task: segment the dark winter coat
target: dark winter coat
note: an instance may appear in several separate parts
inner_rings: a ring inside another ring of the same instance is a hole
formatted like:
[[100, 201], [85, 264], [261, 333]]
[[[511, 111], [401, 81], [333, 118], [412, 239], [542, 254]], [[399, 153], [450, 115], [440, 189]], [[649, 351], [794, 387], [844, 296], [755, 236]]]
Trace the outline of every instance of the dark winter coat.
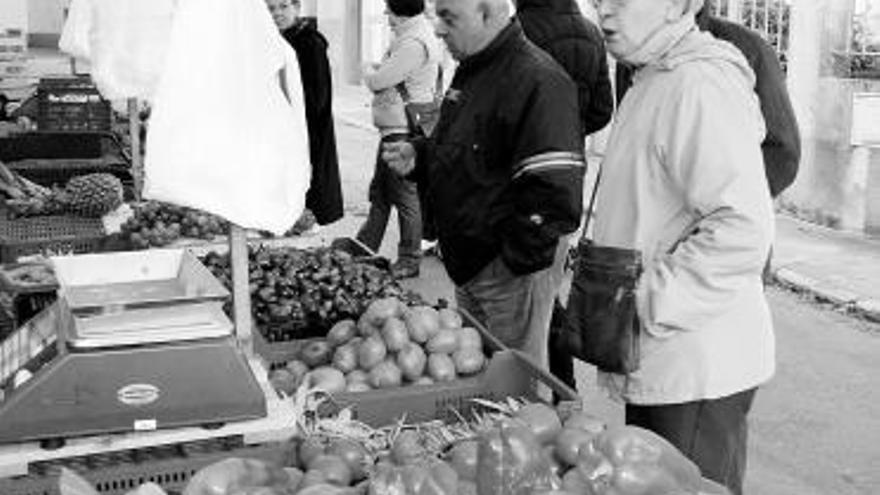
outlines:
[[[766, 136], [761, 145], [766, 175], [772, 198], [775, 197], [792, 184], [796, 177], [799, 166], [801, 147], [799, 128], [791, 103], [787, 89], [784, 74], [774, 51], [758, 33], [744, 26], [709, 15], [704, 8], [697, 17], [697, 22], [702, 31], [707, 31], [717, 38], [729, 42], [738, 48], [746, 58], [756, 77], [755, 91], [758, 97], [766, 128]], [[619, 64], [616, 77], [618, 101], [622, 98], [631, 84], [632, 69]]]
[[312, 174], [310, 186], [306, 196], [306, 207], [313, 212], [318, 223], [324, 225], [334, 222], [343, 216], [343, 201], [332, 111], [332, 78], [327, 53], [328, 43], [322, 34], [309, 22], [299, 22], [281, 33], [294, 49], [299, 62], [305, 102], [312, 168]]
[[576, 230], [581, 220], [584, 169], [582, 136], [579, 131], [576, 88], [572, 81], [552, 58], [526, 39], [518, 22], [513, 20], [486, 48], [460, 62], [443, 102], [439, 121], [431, 138], [415, 140], [418, 160], [413, 176], [427, 191], [434, 214], [444, 263], [451, 278], [458, 285], [464, 284], [499, 255], [510, 270], [521, 275], [547, 268], [552, 264], [560, 236]]
[[598, 28], [583, 16], [574, 0], [517, 0], [517, 16], [527, 37], [539, 47], [547, 52], [562, 66], [577, 85], [582, 134], [588, 135], [600, 130], [610, 121], [614, 108], [613, 96], [603, 38]]

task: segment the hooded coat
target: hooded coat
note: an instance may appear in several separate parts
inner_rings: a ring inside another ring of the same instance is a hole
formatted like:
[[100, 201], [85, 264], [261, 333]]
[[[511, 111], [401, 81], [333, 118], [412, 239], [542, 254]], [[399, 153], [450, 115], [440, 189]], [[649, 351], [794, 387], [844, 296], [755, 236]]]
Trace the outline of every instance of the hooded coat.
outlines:
[[[708, 8], [703, 8], [696, 16], [698, 27], [719, 39], [730, 43], [737, 47], [746, 58], [756, 77], [754, 89], [759, 99], [767, 130], [762, 146], [767, 181], [772, 197], [776, 197], [792, 184], [796, 178], [799, 166], [801, 151], [801, 142], [798, 124], [786, 86], [785, 75], [774, 50], [758, 33], [745, 26], [710, 15]], [[619, 64], [615, 72], [617, 101], [622, 100], [631, 83], [633, 69], [623, 64]]]
[[552, 56], [565, 70], [577, 85], [580, 122], [582, 133], [588, 135], [600, 130], [608, 124], [614, 109], [614, 101], [610, 80], [604, 41], [598, 28], [583, 16], [574, 0], [517, 0], [517, 16], [528, 39]]
[[760, 145], [764, 137], [764, 124], [754, 90], [754, 75], [742, 54], [734, 47], [697, 30], [690, 15], [650, 39], [640, 55], [640, 69], [619, 110], [607, 148], [594, 225], [594, 239], [597, 244], [641, 250], [644, 268], [637, 290], [637, 305], [642, 328], [640, 369], [629, 376], [605, 375], [600, 379], [632, 404], [661, 405], [724, 397], [756, 386], [771, 378], [775, 367], [775, 346], [770, 312], [765, 298], [761, 275], [774, 232], [773, 211], [765, 177]]
[[335, 222], [343, 217], [343, 200], [332, 110], [332, 79], [330, 65], [327, 55], [328, 43], [322, 34], [309, 21], [301, 21], [284, 31], [282, 35], [295, 51], [301, 67], [301, 76], [305, 101], [312, 171], [310, 185], [306, 197], [306, 207], [312, 211], [318, 224], [325, 225]]

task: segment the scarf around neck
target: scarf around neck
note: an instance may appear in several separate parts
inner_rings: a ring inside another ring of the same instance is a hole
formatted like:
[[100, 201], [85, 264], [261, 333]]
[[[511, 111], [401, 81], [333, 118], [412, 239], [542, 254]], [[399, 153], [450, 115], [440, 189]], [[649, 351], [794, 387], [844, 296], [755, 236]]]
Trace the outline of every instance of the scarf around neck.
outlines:
[[686, 14], [678, 20], [670, 24], [664, 25], [651, 35], [638, 47], [630, 53], [621, 57], [621, 61], [637, 68], [657, 62], [688, 33], [697, 29], [693, 14]]

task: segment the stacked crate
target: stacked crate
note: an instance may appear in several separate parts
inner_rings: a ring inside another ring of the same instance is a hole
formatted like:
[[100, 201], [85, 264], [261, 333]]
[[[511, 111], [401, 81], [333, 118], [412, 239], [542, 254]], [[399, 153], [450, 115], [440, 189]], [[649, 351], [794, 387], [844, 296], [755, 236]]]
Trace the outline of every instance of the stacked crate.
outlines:
[[0, 78], [11, 77], [22, 77], [27, 67], [27, 39], [26, 34], [22, 29], [12, 28], [4, 28], [0, 27]]

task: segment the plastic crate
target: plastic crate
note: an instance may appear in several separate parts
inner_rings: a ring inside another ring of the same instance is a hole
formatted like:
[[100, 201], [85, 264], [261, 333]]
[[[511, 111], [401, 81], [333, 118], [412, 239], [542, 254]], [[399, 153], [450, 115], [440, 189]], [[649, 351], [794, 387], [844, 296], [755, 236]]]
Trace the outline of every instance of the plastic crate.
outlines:
[[[138, 458], [137, 454], [129, 452], [107, 454], [103, 460], [98, 458], [75, 460], [65, 464], [91, 483], [98, 493], [105, 495], [123, 495], [148, 482], [153, 482], [159, 485], [170, 494], [180, 494], [197, 471], [211, 464], [233, 457], [257, 459], [276, 465], [282, 465], [287, 447], [281, 443], [275, 443], [253, 446], [243, 446], [215, 452], [202, 453], [183, 448], [178, 449], [174, 452], [168, 451], [166, 459], [159, 454], [154, 459]], [[4, 495], [60, 495], [58, 469], [54, 468], [45, 473], [35, 474], [19, 477], [0, 479], [0, 492]]]
[[94, 84], [89, 77], [66, 77], [64, 78], [44, 78], [40, 80], [37, 93], [38, 101], [37, 128], [42, 131], [110, 132], [112, 115], [110, 103], [102, 97]]
[[[463, 416], [467, 418], [475, 407], [480, 407], [471, 400], [477, 398], [495, 401], [504, 400], [509, 397], [538, 401], [544, 400], [552, 392], [556, 394], [564, 407], [577, 408], [581, 402], [577, 392], [539, 366], [528, 356], [520, 351], [508, 349], [469, 314], [461, 312], [466, 325], [476, 328], [483, 336], [484, 350], [490, 355], [486, 368], [480, 374], [450, 382], [425, 385], [412, 385], [389, 389], [353, 393], [349, 392], [334, 394], [324, 413], [331, 414], [343, 408], [350, 408], [357, 419], [374, 427], [386, 426], [396, 421], [405, 413], [407, 422], [416, 423], [439, 419], [449, 423]], [[304, 340], [268, 345], [259, 333], [254, 332], [254, 348], [256, 353], [268, 361], [271, 367], [276, 367], [292, 359], [308, 341]]]
[[0, 263], [16, 262], [20, 256], [40, 254], [45, 255], [69, 253], [85, 253], [103, 251], [106, 239], [101, 219], [72, 216], [48, 216], [10, 219], [5, 210], [0, 209]]
[[0, 138], [0, 160], [8, 165], [12, 162], [31, 159], [94, 159], [101, 158], [105, 153], [103, 141], [108, 138], [100, 134], [33, 132], [21, 134]]
[[[57, 281], [53, 279], [44, 283], [25, 284], [15, 280], [11, 275], [14, 271], [34, 266], [45, 268], [46, 264], [26, 263], [14, 263], [0, 266], [0, 287], [6, 295], [4, 304], [0, 304], [0, 328], [6, 324], [11, 325], [11, 329], [17, 328], [41, 311], [57, 299]], [[0, 341], [4, 332], [0, 329]]]
[[102, 159], [91, 160], [87, 159], [30, 159], [8, 164], [8, 168], [25, 178], [45, 187], [51, 187], [55, 185], [62, 187], [73, 177], [94, 173], [107, 173], [116, 177], [123, 183], [123, 196], [126, 201], [134, 200], [134, 179], [130, 167], [122, 163], [109, 161]]

